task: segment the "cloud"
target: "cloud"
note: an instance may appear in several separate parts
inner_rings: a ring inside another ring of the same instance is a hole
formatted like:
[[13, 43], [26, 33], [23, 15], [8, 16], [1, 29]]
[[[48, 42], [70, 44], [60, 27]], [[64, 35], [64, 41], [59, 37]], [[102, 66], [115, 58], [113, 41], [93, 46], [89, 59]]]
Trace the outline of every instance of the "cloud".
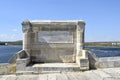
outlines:
[[7, 35], [5, 34], [0, 34], [0, 39], [5, 38], [7, 38]]
[[0, 41], [13, 41], [22, 40], [22, 34], [0, 34]]

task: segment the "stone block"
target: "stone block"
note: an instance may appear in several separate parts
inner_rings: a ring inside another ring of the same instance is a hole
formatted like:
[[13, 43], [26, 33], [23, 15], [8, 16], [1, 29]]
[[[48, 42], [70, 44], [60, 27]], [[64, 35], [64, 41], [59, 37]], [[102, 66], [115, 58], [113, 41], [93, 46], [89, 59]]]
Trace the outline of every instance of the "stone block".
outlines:
[[51, 63], [56, 62], [63, 62], [67, 63], [71, 62], [75, 62], [75, 55], [74, 50], [70, 49], [66, 50], [67, 49], [60, 50], [62, 49], [43, 49], [39, 50], [33, 50], [31, 55], [32, 57], [32, 61], [38, 62], [42, 61], [40, 62], [53, 62]]
[[95, 63], [95, 67], [98, 68], [109, 68], [120, 67], [120, 57], [106, 57], [102, 58], [98, 58]]
[[89, 62], [88, 58], [83, 58], [77, 57], [77, 63], [80, 67], [80, 70], [89, 70]]
[[16, 64], [17, 66], [16, 67], [17, 71], [21, 70], [25, 70], [26, 66], [29, 64], [30, 60], [29, 58], [25, 58], [23, 59], [18, 59], [16, 60]]

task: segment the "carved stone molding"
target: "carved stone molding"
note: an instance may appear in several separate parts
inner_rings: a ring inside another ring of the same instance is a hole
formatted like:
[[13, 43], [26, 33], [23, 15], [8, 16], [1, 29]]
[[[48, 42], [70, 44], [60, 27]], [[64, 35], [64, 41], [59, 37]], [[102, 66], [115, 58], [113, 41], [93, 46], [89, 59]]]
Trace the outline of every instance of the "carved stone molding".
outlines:
[[28, 32], [29, 32], [33, 29], [32, 28], [31, 24], [29, 20], [26, 20], [22, 22], [22, 29], [23, 33]]
[[84, 32], [85, 26], [85, 22], [78, 21], [77, 28], [78, 30]]

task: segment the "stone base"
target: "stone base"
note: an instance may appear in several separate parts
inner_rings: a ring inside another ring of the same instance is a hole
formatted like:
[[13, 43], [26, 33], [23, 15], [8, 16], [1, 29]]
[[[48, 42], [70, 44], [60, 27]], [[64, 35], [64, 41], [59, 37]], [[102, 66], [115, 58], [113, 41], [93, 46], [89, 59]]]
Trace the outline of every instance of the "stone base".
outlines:
[[27, 58], [17, 59], [16, 64], [17, 64], [17, 68], [16, 69], [18, 75], [20, 73], [25, 74], [23, 73], [28, 74], [41, 73], [48, 72], [46, 73], [51, 72], [71, 72], [72, 71], [73, 72], [82, 70], [81, 71], [89, 70], [89, 63], [88, 56], [85, 50], [83, 53], [85, 55], [81, 57], [80, 56], [76, 57], [76, 62], [74, 63], [35, 63], [31, 62], [30, 58]]
[[51, 73], [58, 72], [71, 72], [80, 71], [80, 68], [78, 64], [74, 63], [39, 63], [41, 64], [37, 63], [35, 64], [31, 64], [25, 67], [25, 70], [23, 71], [20, 70], [19, 72], [19, 70], [15, 73], [20, 74], [31, 74], [44, 73], [49, 73], [53, 72]]

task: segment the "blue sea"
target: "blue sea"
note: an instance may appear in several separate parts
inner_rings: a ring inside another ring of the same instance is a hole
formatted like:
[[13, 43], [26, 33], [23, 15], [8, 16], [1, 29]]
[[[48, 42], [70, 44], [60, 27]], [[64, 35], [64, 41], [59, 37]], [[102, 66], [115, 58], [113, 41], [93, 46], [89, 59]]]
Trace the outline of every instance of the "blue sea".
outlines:
[[4, 45], [0, 46], [0, 62], [5, 63], [9, 62], [8, 61], [13, 55], [14, 54], [22, 49], [22, 46], [18, 45], [11, 45], [3, 46]]
[[90, 48], [91, 50], [90, 49], [91, 53], [92, 53], [96, 55], [98, 57], [111, 57], [120, 56], [120, 46], [86, 46], [86, 48]]
[[[120, 47], [110, 46], [105, 47], [107, 46], [98, 46], [100, 47], [94, 46], [86, 46], [86, 48], [90, 48], [91, 50], [90, 51], [98, 57], [109, 57], [113, 56], [111, 57], [116, 56], [120, 56]], [[18, 45], [10, 45], [6, 46], [0, 46], [0, 62], [3, 63], [7, 63], [8, 61], [14, 54], [22, 49], [22, 46]]]

